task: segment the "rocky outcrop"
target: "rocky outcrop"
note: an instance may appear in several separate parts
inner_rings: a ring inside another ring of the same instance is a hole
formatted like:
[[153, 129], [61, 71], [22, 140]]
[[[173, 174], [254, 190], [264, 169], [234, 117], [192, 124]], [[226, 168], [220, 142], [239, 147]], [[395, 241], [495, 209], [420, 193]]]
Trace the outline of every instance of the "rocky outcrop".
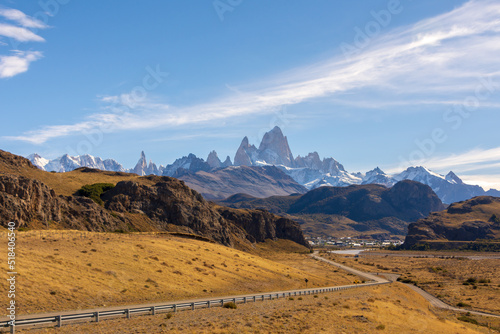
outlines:
[[299, 224], [289, 219], [277, 216], [264, 210], [249, 210], [220, 207], [218, 211], [225, 219], [242, 228], [252, 237], [252, 241], [263, 242], [267, 239], [288, 239], [305, 246], [308, 247], [308, 244], [304, 237]]
[[0, 174], [0, 216], [3, 223], [13, 221], [20, 227], [51, 227], [51, 224], [56, 224], [56, 227], [95, 231], [113, 231], [127, 228], [127, 221], [115, 217], [88, 198], [76, 196], [57, 196], [53, 190], [40, 181], [21, 176]]
[[245, 238], [245, 234], [239, 229], [232, 226], [222, 218], [216, 210], [197, 192], [189, 188], [181, 181], [168, 177], [149, 176], [145, 178], [154, 182], [153, 186], [146, 185], [131, 181], [121, 181], [115, 187], [104, 194], [102, 198], [105, 202], [105, 207], [110, 210], [118, 212], [128, 212], [144, 214], [153, 221], [159, 230], [168, 230], [168, 224], [185, 227], [190, 232], [202, 235], [225, 245], [234, 245], [234, 238]]
[[414, 223], [410, 224], [408, 231], [403, 247], [407, 249], [415, 248], [423, 245], [427, 242], [440, 241], [446, 242], [461, 241], [465, 241], [474, 242], [479, 240], [484, 241], [500, 241], [500, 204], [500, 198], [485, 196], [481, 196], [465, 201], [451, 204], [448, 209], [431, 215]]

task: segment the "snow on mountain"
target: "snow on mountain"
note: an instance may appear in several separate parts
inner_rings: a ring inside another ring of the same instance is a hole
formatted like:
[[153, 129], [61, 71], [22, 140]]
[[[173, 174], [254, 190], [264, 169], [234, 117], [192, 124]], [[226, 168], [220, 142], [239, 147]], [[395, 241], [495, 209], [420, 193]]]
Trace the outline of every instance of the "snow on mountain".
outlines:
[[70, 156], [66, 154], [56, 159], [50, 160], [43, 158], [37, 154], [32, 154], [27, 157], [34, 165], [41, 169], [46, 171], [67, 172], [82, 167], [86, 167], [104, 170], [125, 172], [125, 170], [121, 164], [112, 159], [108, 159], [104, 160], [98, 157], [95, 157], [87, 154], [79, 156]]
[[392, 177], [388, 175], [384, 172], [378, 167], [376, 167], [376, 168], [366, 173], [366, 174], [362, 179], [361, 185], [362, 184], [379, 184], [383, 185], [387, 187], [392, 187], [396, 182]]
[[452, 172], [445, 176], [435, 173], [424, 167], [419, 166], [417, 167], [411, 167], [399, 174], [392, 176], [397, 181], [407, 179], [419, 182], [427, 185], [431, 187], [444, 203], [452, 203], [469, 199], [476, 196], [486, 195], [484, 189], [479, 186], [466, 184]]
[[[250, 145], [248, 138], [244, 137], [234, 157], [234, 166], [274, 166], [280, 169], [298, 183], [308, 189], [312, 189], [323, 186], [348, 186], [352, 184], [380, 184], [390, 188], [400, 180], [413, 180], [430, 186], [444, 203], [451, 203], [482, 195], [499, 196], [500, 191], [492, 189], [487, 192], [479, 186], [465, 184], [455, 173], [450, 172], [445, 176], [441, 175], [421, 166], [411, 167], [400, 173], [392, 176], [385, 173], [378, 167], [364, 174], [348, 172], [338, 161], [332, 158], [321, 159], [317, 152], [313, 152], [303, 157], [299, 155], [294, 159], [286, 138], [279, 127], [275, 127], [265, 134], [258, 148], [254, 145]], [[52, 160], [45, 159], [37, 154], [33, 154], [27, 157], [38, 168], [48, 171], [65, 172], [81, 167], [87, 167], [113, 171], [126, 171], [142, 175], [150, 174], [179, 177], [189, 172], [195, 173], [199, 171], [210, 172], [217, 169], [233, 166], [229, 157], [222, 163], [215, 151], [210, 151], [206, 161], [191, 154], [175, 160], [171, 165], [157, 167], [152, 161], [147, 162], [145, 154], [141, 152], [140, 159], [134, 168], [126, 170], [117, 161], [110, 159], [103, 160], [90, 155], [74, 156], [65, 155], [59, 158]]]
[[36, 153], [35, 153], [28, 156], [27, 155], [27, 159], [31, 161], [33, 165], [39, 168], [40, 169], [45, 170], [45, 166], [51, 161], [42, 157]]
[[165, 167], [162, 172], [162, 175], [166, 176], [170, 176], [179, 175], [179, 171], [184, 170], [188, 171], [195, 172], [203, 170], [204, 171], [208, 171], [212, 169], [209, 164], [202, 159], [197, 157], [193, 154], [188, 155], [174, 161], [174, 163]]

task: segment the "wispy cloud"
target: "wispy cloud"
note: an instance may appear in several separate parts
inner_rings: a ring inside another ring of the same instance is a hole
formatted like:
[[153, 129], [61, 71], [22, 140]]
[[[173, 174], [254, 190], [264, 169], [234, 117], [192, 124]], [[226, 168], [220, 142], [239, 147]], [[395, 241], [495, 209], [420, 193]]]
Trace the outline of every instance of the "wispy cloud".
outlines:
[[[179, 107], [145, 101], [130, 103], [126, 101], [128, 94], [102, 99], [108, 106], [105, 110], [77, 124], [50, 126], [8, 138], [36, 143], [43, 143], [52, 138], [75, 134], [75, 130], [104, 127], [120, 130], [168, 127], [205, 122], [260, 113], [269, 113], [284, 105], [291, 105], [326, 97], [333, 97], [350, 92], [358, 92], [363, 89], [384, 90], [384, 101], [389, 95], [392, 105], [427, 104], [431, 101], [455, 101], [474, 91], [478, 77], [491, 76], [498, 78], [500, 43], [500, 4], [496, 1], [477, 1], [473, 0], [447, 13], [421, 21], [413, 25], [394, 29], [374, 40], [357, 54], [346, 58], [341, 54], [325, 61], [289, 71], [267, 80], [236, 88], [232, 95], [201, 104], [185, 107]], [[368, 103], [380, 104], [384, 102], [374, 94], [367, 94], [362, 97]], [[127, 111], [119, 113], [109, 111], [118, 103], [126, 107]]]
[[44, 42], [45, 40], [41, 37], [28, 29], [23, 27], [20, 27], [9, 24], [0, 23], [0, 36], [3, 36], [14, 39], [20, 42]]
[[4, 8], [0, 7], [0, 15], [6, 19], [17, 23], [18, 24], [23, 27], [29, 28], [42, 29], [47, 28], [46, 24], [36, 19], [31, 17], [20, 11], [16, 9], [8, 8]]
[[[0, 7], [0, 17], [12, 23], [0, 22], [0, 39], [2, 36], [11, 40], [24, 43], [29, 42], [43, 42], [46, 40], [34, 32], [29, 29], [46, 29], [48, 26], [42, 22], [31, 17], [16, 9]], [[0, 78], [9, 78], [27, 71], [31, 63], [41, 58], [42, 54], [38, 51], [30, 51], [10, 50], [8, 55], [0, 55]], [[8, 46], [9, 44], [0, 40], [0, 46]]]
[[426, 166], [432, 169], [439, 170], [443, 170], [454, 169], [463, 172], [495, 167], [500, 163], [500, 147], [485, 150], [481, 149], [475, 149], [461, 154], [444, 157], [435, 157], [430, 159], [425, 162]]

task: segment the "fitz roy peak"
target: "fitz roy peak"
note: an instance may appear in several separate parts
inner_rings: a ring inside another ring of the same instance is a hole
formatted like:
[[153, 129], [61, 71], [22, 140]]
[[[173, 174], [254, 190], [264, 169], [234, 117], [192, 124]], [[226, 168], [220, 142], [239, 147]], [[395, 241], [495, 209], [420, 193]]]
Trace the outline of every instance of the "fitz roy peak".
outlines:
[[[423, 166], [411, 167], [398, 174], [388, 175], [378, 167], [364, 174], [347, 172], [341, 163], [332, 158], [321, 158], [316, 151], [306, 155], [294, 157], [288, 143], [280, 128], [276, 126], [264, 135], [258, 148], [249, 142], [248, 137], [244, 137], [234, 157], [234, 166], [229, 156], [222, 163], [215, 150], [209, 153], [206, 161], [192, 154], [183, 157], [166, 166], [158, 166], [151, 161], [147, 163], [145, 153], [141, 152], [140, 158], [135, 167], [127, 170], [115, 160], [109, 159], [104, 160], [87, 154], [73, 157], [68, 155], [52, 160], [45, 159], [37, 154], [33, 154], [27, 157], [36, 167], [47, 171], [66, 172], [81, 167], [88, 167], [111, 171], [131, 172], [142, 176], [151, 174], [163, 176], [169, 176], [183, 179], [196, 189], [205, 195], [217, 199], [216, 194], [228, 194], [242, 192], [259, 197], [265, 192], [266, 196], [288, 194], [310, 190], [323, 186], [348, 186], [354, 184], [379, 184], [389, 188], [402, 180], [416, 181], [430, 186], [444, 203], [452, 203], [483, 195], [500, 196], [500, 191], [493, 189], [486, 191], [479, 186], [465, 184], [455, 173], [450, 172], [445, 176], [433, 172]], [[245, 167], [251, 167], [251, 169], [238, 170]], [[262, 190], [262, 194], [258, 190], [260, 186]]]
[[258, 165], [259, 163], [269, 165], [282, 165], [288, 167], [294, 167], [295, 163], [286, 136], [284, 136], [280, 128], [276, 126], [270, 131], [265, 134], [258, 149], [254, 145], [250, 145], [247, 136], [244, 137], [236, 153], [234, 160], [234, 166], [249, 166]]

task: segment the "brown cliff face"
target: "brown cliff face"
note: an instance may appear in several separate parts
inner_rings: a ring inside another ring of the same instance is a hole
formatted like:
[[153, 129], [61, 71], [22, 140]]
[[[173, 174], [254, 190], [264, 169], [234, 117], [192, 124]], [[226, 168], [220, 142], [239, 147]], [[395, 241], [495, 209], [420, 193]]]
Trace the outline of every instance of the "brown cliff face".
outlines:
[[263, 242], [267, 239], [288, 239], [305, 246], [309, 247], [307, 242], [305, 239], [299, 224], [289, 219], [278, 216], [264, 210], [258, 210], [236, 209], [223, 207], [219, 207], [218, 211], [225, 219], [245, 229], [252, 238], [251, 241]]
[[240, 229], [224, 220], [214, 208], [198, 193], [185, 186], [183, 182], [173, 178], [168, 177], [148, 176], [147, 179], [155, 182], [153, 186], [142, 185], [132, 181], [122, 181], [104, 195], [105, 207], [110, 210], [118, 212], [128, 212], [144, 214], [157, 224], [159, 230], [168, 230], [168, 224], [185, 227], [189, 232], [202, 235], [225, 245], [234, 245], [236, 238], [245, 238], [245, 233]]
[[80, 197], [71, 197], [57, 196], [53, 190], [43, 183], [37, 180], [26, 178], [22, 176], [8, 175], [0, 175], [0, 216], [3, 222], [14, 221], [20, 227], [34, 226], [47, 227], [54, 223], [58, 227], [84, 230], [99, 231], [113, 231], [117, 229], [123, 228], [127, 225], [124, 221], [114, 217], [101, 207], [88, 198]]
[[409, 249], [417, 247], [431, 241], [454, 242], [452, 241], [469, 242], [474, 242], [480, 240], [487, 242], [494, 242], [498, 243], [500, 240], [500, 198], [488, 196], [481, 196], [465, 201], [451, 204], [448, 209], [437, 213], [434, 213], [427, 217], [409, 225], [408, 232], [403, 247]]

